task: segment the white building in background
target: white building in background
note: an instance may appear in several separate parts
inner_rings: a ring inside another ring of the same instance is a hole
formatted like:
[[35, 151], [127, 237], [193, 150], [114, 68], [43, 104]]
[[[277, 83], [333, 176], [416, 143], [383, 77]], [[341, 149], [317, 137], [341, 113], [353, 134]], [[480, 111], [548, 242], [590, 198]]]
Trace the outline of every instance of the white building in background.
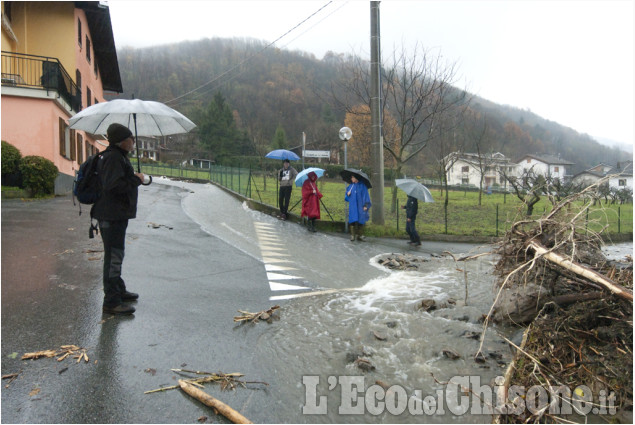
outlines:
[[520, 167], [519, 172], [521, 174], [530, 169], [536, 175], [541, 175], [545, 177], [549, 177], [555, 179], [566, 180], [572, 177], [570, 174], [571, 169], [574, 163], [563, 159], [558, 155], [544, 155], [526, 154], [517, 161], [518, 166]]
[[619, 190], [626, 188], [633, 190], [633, 176], [632, 172], [633, 164], [633, 160], [622, 162], [618, 162], [616, 168], [609, 174], [615, 174], [615, 176], [610, 177], [609, 181], [609, 185], [611, 188], [615, 188]]
[[610, 174], [615, 167], [602, 163], [599, 164], [584, 171], [573, 176], [572, 181], [577, 184], [584, 184], [584, 186], [588, 186], [595, 183]]
[[611, 176], [608, 181], [609, 187], [619, 190], [625, 188], [633, 189], [632, 168], [632, 161], [626, 161], [622, 162], [618, 162], [615, 167], [601, 163], [582, 172], [575, 175], [573, 178], [573, 183], [582, 183], [586, 186], [593, 184], [607, 176]]
[[454, 152], [445, 157], [444, 161], [447, 165], [446, 170], [449, 185], [470, 185], [478, 187], [481, 177], [481, 168], [483, 168], [483, 188], [495, 186], [507, 187], [507, 182], [503, 175], [518, 177], [518, 168], [517, 164], [512, 163], [511, 160], [500, 153], [487, 154], [479, 156], [477, 153], [466, 153]]

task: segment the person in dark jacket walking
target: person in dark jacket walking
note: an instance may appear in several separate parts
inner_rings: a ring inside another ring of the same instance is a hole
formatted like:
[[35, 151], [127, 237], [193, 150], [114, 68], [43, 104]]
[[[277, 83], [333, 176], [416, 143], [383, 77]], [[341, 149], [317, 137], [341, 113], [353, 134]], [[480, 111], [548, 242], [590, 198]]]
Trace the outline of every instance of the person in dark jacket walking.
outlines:
[[408, 196], [406, 205], [402, 207], [406, 210], [406, 231], [410, 237], [410, 242], [407, 242], [414, 246], [420, 246], [421, 242], [415, 226], [416, 217], [418, 212], [418, 200], [412, 196]]
[[125, 240], [128, 220], [136, 217], [138, 193], [138, 186], [144, 181], [144, 174], [136, 173], [127, 155], [134, 149], [134, 141], [131, 131], [125, 126], [118, 124], [112, 124], [107, 128], [108, 147], [100, 156], [97, 166], [97, 171], [101, 186], [101, 192], [91, 211], [91, 216], [98, 220], [101, 235], [104, 247], [103, 280], [104, 299], [102, 309], [103, 313], [120, 314], [134, 314], [135, 308], [123, 302], [138, 300], [139, 295], [135, 293], [129, 292], [121, 276], [125, 247]]
[[279, 206], [281, 214], [280, 218], [283, 220], [288, 220], [288, 209], [291, 195], [295, 179], [298, 173], [294, 168], [290, 166], [290, 161], [286, 158], [283, 163], [283, 168], [278, 171], [278, 179], [280, 184], [279, 193]]

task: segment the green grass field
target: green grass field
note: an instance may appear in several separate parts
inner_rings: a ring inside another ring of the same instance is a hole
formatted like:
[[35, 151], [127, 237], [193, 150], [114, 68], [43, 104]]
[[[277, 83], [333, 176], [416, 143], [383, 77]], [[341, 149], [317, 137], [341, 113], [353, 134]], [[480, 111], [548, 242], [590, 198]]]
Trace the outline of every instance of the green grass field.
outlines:
[[[419, 203], [419, 213], [417, 217], [417, 230], [422, 234], [441, 234], [479, 236], [502, 236], [513, 222], [524, 217], [526, 209], [514, 194], [503, 195], [498, 193], [482, 195], [482, 205], [478, 206], [478, 192], [462, 191], [450, 191], [447, 215], [447, 233], [444, 209], [444, 197], [442, 191], [433, 188], [434, 203]], [[213, 181], [253, 199], [273, 206], [277, 206], [277, 183], [274, 176], [253, 173], [253, 179], [249, 180], [249, 170], [226, 167], [214, 167], [213, 171], [172, 168], [142, 164], [142, 171], [157, 176], [168, 176]], [[588, 215], [588, 230], [597, 232], [608, 224], [607, 233], [631, 233], [633, 226], [633, 204], [615, 205], [602, 204], [590, 208]], [[333, 179], [320, 178], [318, 187], [323, 195], [322, 220], [345, 221], [347, 204], [344, 200], [345, 182]], [[405, 211], [399, 207], [392, 213], [392, 187], [385, 187], [384, 194], [385, 225], [381, 226], [369, 224], [366, 230], [366, 234], [378, 236], [403, 236], [405, 232]], [[297, 187], [293, 190], [290, 204], [291, 212], [300, 215], [301, 188]], [[547, 199], [543, 198], [534, 208], [533, 218], [537, 218], [550, 210], [551, 206]], [[405, 205], [407, 197], [403, 191], [397, 190], [398, 206]], [[579, 220], [579, 227], [584, 230], [587, 225], [587, 215], [583, 213]], [[580, 207], [583, 203], [579, 202], [573, 205]]]

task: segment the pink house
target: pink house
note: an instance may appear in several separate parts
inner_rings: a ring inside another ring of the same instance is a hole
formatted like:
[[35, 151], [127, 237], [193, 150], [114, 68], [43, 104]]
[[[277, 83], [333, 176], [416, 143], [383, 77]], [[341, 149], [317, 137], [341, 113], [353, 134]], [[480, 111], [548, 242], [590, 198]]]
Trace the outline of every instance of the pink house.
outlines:
[[52, 161], [58, 168], [60, 173], [56, 181], [56, 194], [70, 193], [75, 173], [87, 156], [102, 150], [107, 146], [102, 135], [92, 135], [69, 129], [68, 120], [84, 108], [96, 103], [105, 101], [104, 92], [123, 92], [108, 6], [98, 2], [24, 2], [2, 2], [2, 39], [1, 138], [17, 147], [23, 155], [39, 155]]

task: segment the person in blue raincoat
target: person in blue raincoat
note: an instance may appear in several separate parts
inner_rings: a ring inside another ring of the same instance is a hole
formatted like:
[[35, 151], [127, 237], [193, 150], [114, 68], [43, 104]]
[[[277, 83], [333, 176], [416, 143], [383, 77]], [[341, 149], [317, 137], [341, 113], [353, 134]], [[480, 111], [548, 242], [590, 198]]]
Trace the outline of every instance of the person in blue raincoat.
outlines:
[[367, 187], [364, 183], [359, 181], [354, 175], [351, 178], [352, 183], [346, 188], [345, 201], [349, 202], [348, 215], [348, 219], [351, 236], [351, 241], [357, 240], [362, 241], [364, 240], [363, 231], [363, 227], [369, 219], [369, 210], [371, 206], [371, 202]]

